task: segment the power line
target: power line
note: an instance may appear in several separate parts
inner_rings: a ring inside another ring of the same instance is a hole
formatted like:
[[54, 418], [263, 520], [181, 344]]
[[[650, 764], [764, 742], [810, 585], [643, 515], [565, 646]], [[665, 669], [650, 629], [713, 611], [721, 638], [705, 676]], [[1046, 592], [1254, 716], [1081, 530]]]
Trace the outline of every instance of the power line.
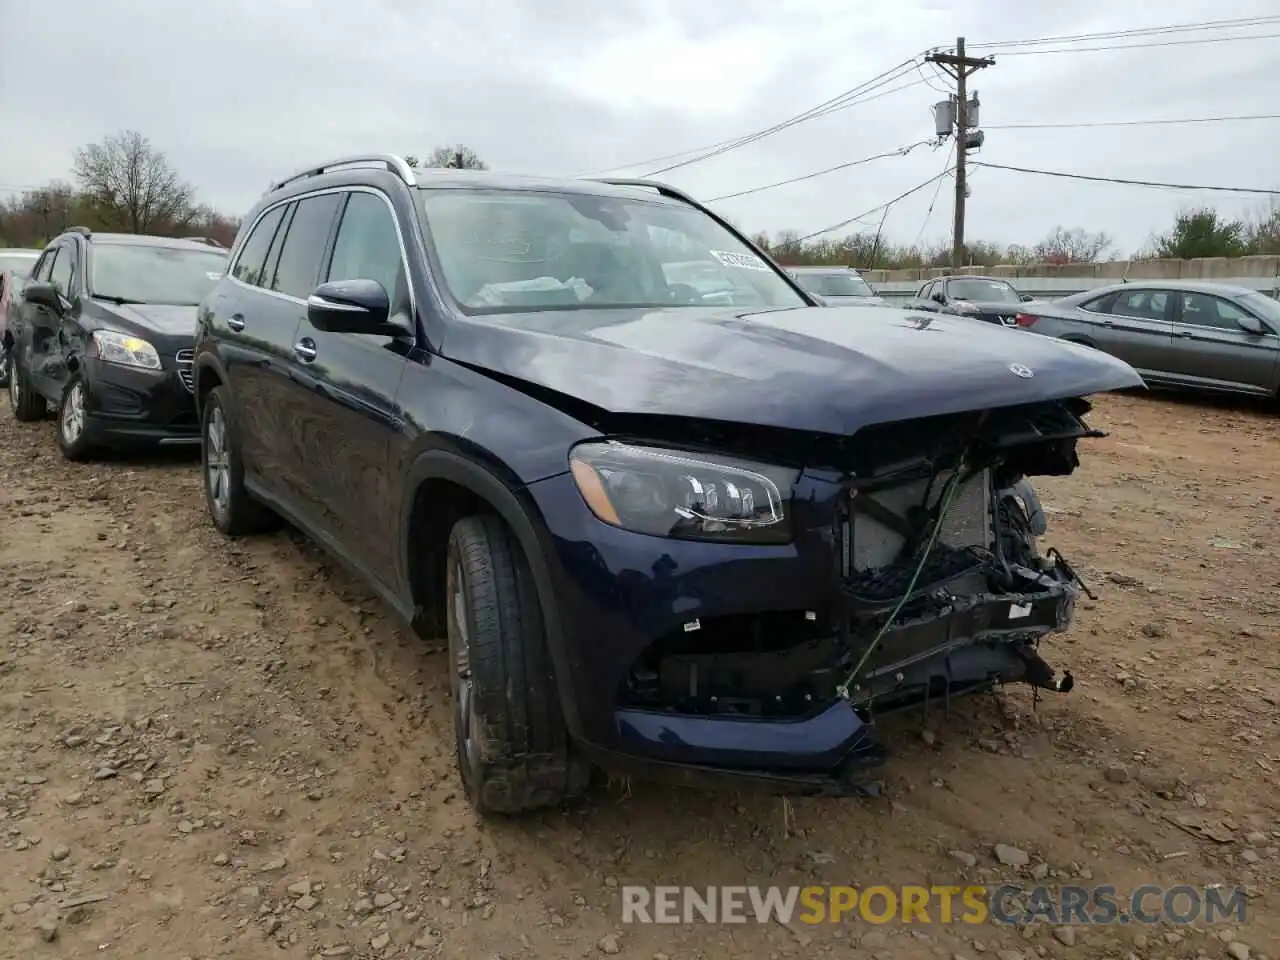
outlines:
[[747, 189], [725, 195], [711, 198], [705, 202], [712, 203], [732, 199], [800, 182], [877, 160], [897, 156], [905, 156], [915, 148], [936, 141], [930, 140], [922, 140], [897, 149], [852, 161], [848, 161], [837, 165], [784, 180]]
[[973, 43], [974, 47], [996, 48], [1054, 43], [1081, 42], [1168, 34], [1184, 32], [1227, 29], [1261, 26], [1280, 21], [1280, 16], [1249, 17], [1132, 28], [1110, 31], [1068, 35], [1061, 35], [1019, 40], [1006, 40]]
[[1062, 47], [1046, 49], [1018, 50], [1004, 50], [998, 51], [1001, 57], [1070, 53], [1079, 53], [1179, 46], [1280, 38], [1280, 33], [1227, 37], [1204, 38], [1185, 40], [1176, 40], [1141, 43], [1079, 47]]
[[935, 183], [952, 172], [955, 166], [949, 166], [945, 171], [917, 185], [888, 201], [850, 218], [798, 238], [798, 242], [804, 242], [820, 235], [840, 229], [869, 215], [891, 206], [911, 195]]
[[1088, 175], [1067, 172], [1053, 171], [974, 161], [975, 166], [1031, 174], [1078, 180], [1180, 190], [1209, 191], [1267, 195], [1280, 195], [1280, 190], [1263, 188], [1251, 188], [1215, 185], [1196, 185]]
[[[706, 160], [759, 141], [796, 125], [868, 100], [867, 95], [901, 78], [914, 67], [916, 60], [912, 58], [866, 82], [820, 104], [777, 124], [710, 150], [702, 154], [648, 172], [643, 176], [653, 176]], [[895, 89], [903, 89], [916, 84], [918, 80]]]
[[[794, 125], [885, 96], [924, 81], [918, 81], [871, 96], [865, 96], [885, 84], [899, 79], [911, 70], [918, 61], [918, 57], [914, 57], [853, 88], [770, 127], [699, 147], [610, 167], [585, 176], [592, 176], [690, 157], [695, 154], [710, 154], [718, 152], [723, 148], [735, 148], [768, 136]], [[653, 173], [660, 173], [686, 164], [678, 164]]]
[[1067, 123], [1027, 123], [993, 124], [984, 125], [985, 129], [1068, 129], [1105, 127], [1147, 126], [1269, 120], [1280, 119], [1280, 114], [1225, 116], [1192, 118], [1129, 120], [1073, 122]]
[[[945, 182], [949, 166], [937, 180], [936, 188], [917, 236], [914, 246], [918, 249], [932, 215], [933, 211], [940, 196], [942, 187]], [[944, 162], [950, 163], [950, 156], [948, 153]]]

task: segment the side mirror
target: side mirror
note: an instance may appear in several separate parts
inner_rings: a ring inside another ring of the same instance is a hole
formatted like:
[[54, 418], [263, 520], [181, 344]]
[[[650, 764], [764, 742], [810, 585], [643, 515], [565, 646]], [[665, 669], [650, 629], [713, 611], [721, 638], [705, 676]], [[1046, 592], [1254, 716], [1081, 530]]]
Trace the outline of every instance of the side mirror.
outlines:
[[1030, 302], [1034, 300], [1034, 296], [1027, 294], [1020, 295], [1020, 300], [1023, 302]]
[[308, 320], [319, 331], [342, 333], [395, 335], [404, 331], [389, 324], [390, 304], [388, 293], [378, 281], [364, 279], [353, 279], [326, 283], [319, 285], [307, 300]]
[[1268, 328], [1257, 318], [1251, 315], [1242, 315], [1237, 318], [1237, 325], [1248, 333], [1259, 335], [1264, 334], [1268, 332]]
[[59, 315], [63, 313], [67, 303], [54, 284], [47, 282], [39, 282], [26, 285], [22, 292], [25, 300], [29, 303], [44, 307]]
[[936, 292], [932, 294], [931, 299], [936, 302], [940, 304], [945, 304], [946, 300], [945, 294], [941, 292]]

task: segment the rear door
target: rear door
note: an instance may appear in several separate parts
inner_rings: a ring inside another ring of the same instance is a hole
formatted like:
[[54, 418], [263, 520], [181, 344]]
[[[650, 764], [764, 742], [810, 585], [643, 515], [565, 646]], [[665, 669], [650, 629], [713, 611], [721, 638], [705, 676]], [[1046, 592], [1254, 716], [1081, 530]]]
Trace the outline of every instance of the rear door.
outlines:
[[1178, 295], [1173, 331], [1174, 339], [1171, 362], [1171, 372], [1197, 386], [1270, 395], [1280, 351], [1280, 339], [1262, 319], [1256, 318], [1267, 332], [1252, 333], [1240, 327], [1240, 320], [1254, 316], [1232, 301], [1212, 294], [1184, 291]]
[[[326, 529], [354, 563], [385, 586], [396, 583], [398, 540], [395, 531], [401, 505], [398, 489], [392, 486], [388, 463], [393, 437], [403, 426], [394, 400], [406, 365], [405, 356], [414, 346], [412, 338], [325, 332], [315, 328], [304, 318], [297, 335], [301, 352], [295, 359], [295, 378], [307, 384], [305, 410], [295, 421], [298, 428], [295, 440], [308, 475], [313, 480]], [[355, 279], [375, 280], [385, 287], [392, 305], [391, 315], [412, 319], [415, 315], [400, 231], [390, 197], [372, 188], [360, 187], [346, 193], [332, 249], [321, 278], [322, 282]]]
[[279, 420], [268, 399], [280, 393], [288, 375], [286, 359], [297, 324], [296, 311], [269, 292], [269, 278], [273, 275], [287, 218], [292, 214], [293, 205], [283, 203], [261, 214], [229, 269], [224, 283], [220, 283], [208, 300], [203, 322], [217, 344], [229, 381], [229, 390], [248, 482], [276, 495], [282, 495], [278, 457], [280, 447]]
[[1173, 325], [1172, 320], [1176, 306], [1176, 293], [1158, 288], [1136, 286], [1118, 292], [1106, 305], [1107, 313], [1099, 315], [1100, 327], [1095, 338], [1098, 347], [1127, 362], [1144, 375], [1167, 373], [1170, 369]]

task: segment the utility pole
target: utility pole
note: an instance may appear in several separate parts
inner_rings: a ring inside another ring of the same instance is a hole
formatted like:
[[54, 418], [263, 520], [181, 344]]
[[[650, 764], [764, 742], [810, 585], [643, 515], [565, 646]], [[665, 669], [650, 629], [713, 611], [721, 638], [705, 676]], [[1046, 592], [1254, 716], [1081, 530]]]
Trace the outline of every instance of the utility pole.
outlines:
[[981, 132], [976, 130], [971, 142], [967, 78], [978, 70], [995, 64], [994, 57], [976, 58], [965, 56], [965, 37], [957, 37], [955, 54], [930, 54], [925, 61], [936, 64], [956, 80], [957, 90], [954, 103], [954, 124], [956, 143], [955, 188], [952, 267], [957, 270], [963, 266], [965, 246], [965, 205], [967, 189], [966, 170], [966, 155], [971, 146], [980, 146], [982, 141]]

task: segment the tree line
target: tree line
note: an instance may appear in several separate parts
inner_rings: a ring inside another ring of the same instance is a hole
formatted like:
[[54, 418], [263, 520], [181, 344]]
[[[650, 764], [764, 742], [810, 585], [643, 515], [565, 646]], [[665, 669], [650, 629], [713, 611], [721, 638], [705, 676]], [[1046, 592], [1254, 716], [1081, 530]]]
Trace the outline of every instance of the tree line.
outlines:
[[[161, 150], [137, 131], [125, 130], [74, 151], [71, 182], [56, 181], [0, 200], [0, 246], [39, 247], [72, 224], [95, 230], [209, 238], [230, 247], [241, 222], [198, 201], [195, 188], [184, 180]], [[1280, 254], [1280, 204], [1245, 218], [1230, 218], [1207, 206], [1180, 211], [1170, 229], [1154, 237], [1130, 259], [1228, 257], [1256, 254]], [[759, 233], [752, 238], [782, 263], [801, 265], [839, 264], [874, 269], [943, 267], [951, 265], [950, 243], [904, 245], [869, 230], [837, 238], [803, 239], [795, 232]], [[1044, 239], [1030, 246], [999, 244], [980, 240], [967, 244], [965, 262], [975, 265], [1050, 263], [1060, 265], [1121, 259], [1112, 238], [1108, 233], [1056, 226]], [[412, 167], [488, 168], [472, 148], [459, 144], [436, 147], [428, 154], [405, 156]]]
[[[1178, 213], [1171, 228], [1152, 237], [1142, 248], [1124, 258], [1108, 234], [1058, 226], [1034, 246], [1005, 245], [979, 240], [965, 246], [965, 263], [975, 266], [1093, 263], [1115, 260], [1185, 259], [1255, 255], [1280, 255], [1280, 205], [1275, 205], [1246, 218], [1230, 218], [1209, 207], [1188, 208]], [[781, 263], [799, 265], [846, 265], [866, 269], [911, 269], [952, 265], [952, 245], [943, 241], [928, 245], [898, 245], [873, 232], [861, 232], [837, 238], [800, 239], [796, 233], [785, 232], [774, 235], [760, 233], [752, 238]]]
[[[226, 215], [199, 201], [194, 187], [182, 178], [165, 154], [140, 133], [128, 129], [77, 149], [73, 155], [72, 182], [56, 181], [0, 199], [0, 247], [39, 248], [70, 226], [85, 226], [92, 230], [181, 237], [206, 237], [230, 248], [240, 225], [240, 218]], [[462, 145], [438, 147], [423, 157], [409, 155], [406, 159], [413, 166], [486, 168], [474, 150]]]

